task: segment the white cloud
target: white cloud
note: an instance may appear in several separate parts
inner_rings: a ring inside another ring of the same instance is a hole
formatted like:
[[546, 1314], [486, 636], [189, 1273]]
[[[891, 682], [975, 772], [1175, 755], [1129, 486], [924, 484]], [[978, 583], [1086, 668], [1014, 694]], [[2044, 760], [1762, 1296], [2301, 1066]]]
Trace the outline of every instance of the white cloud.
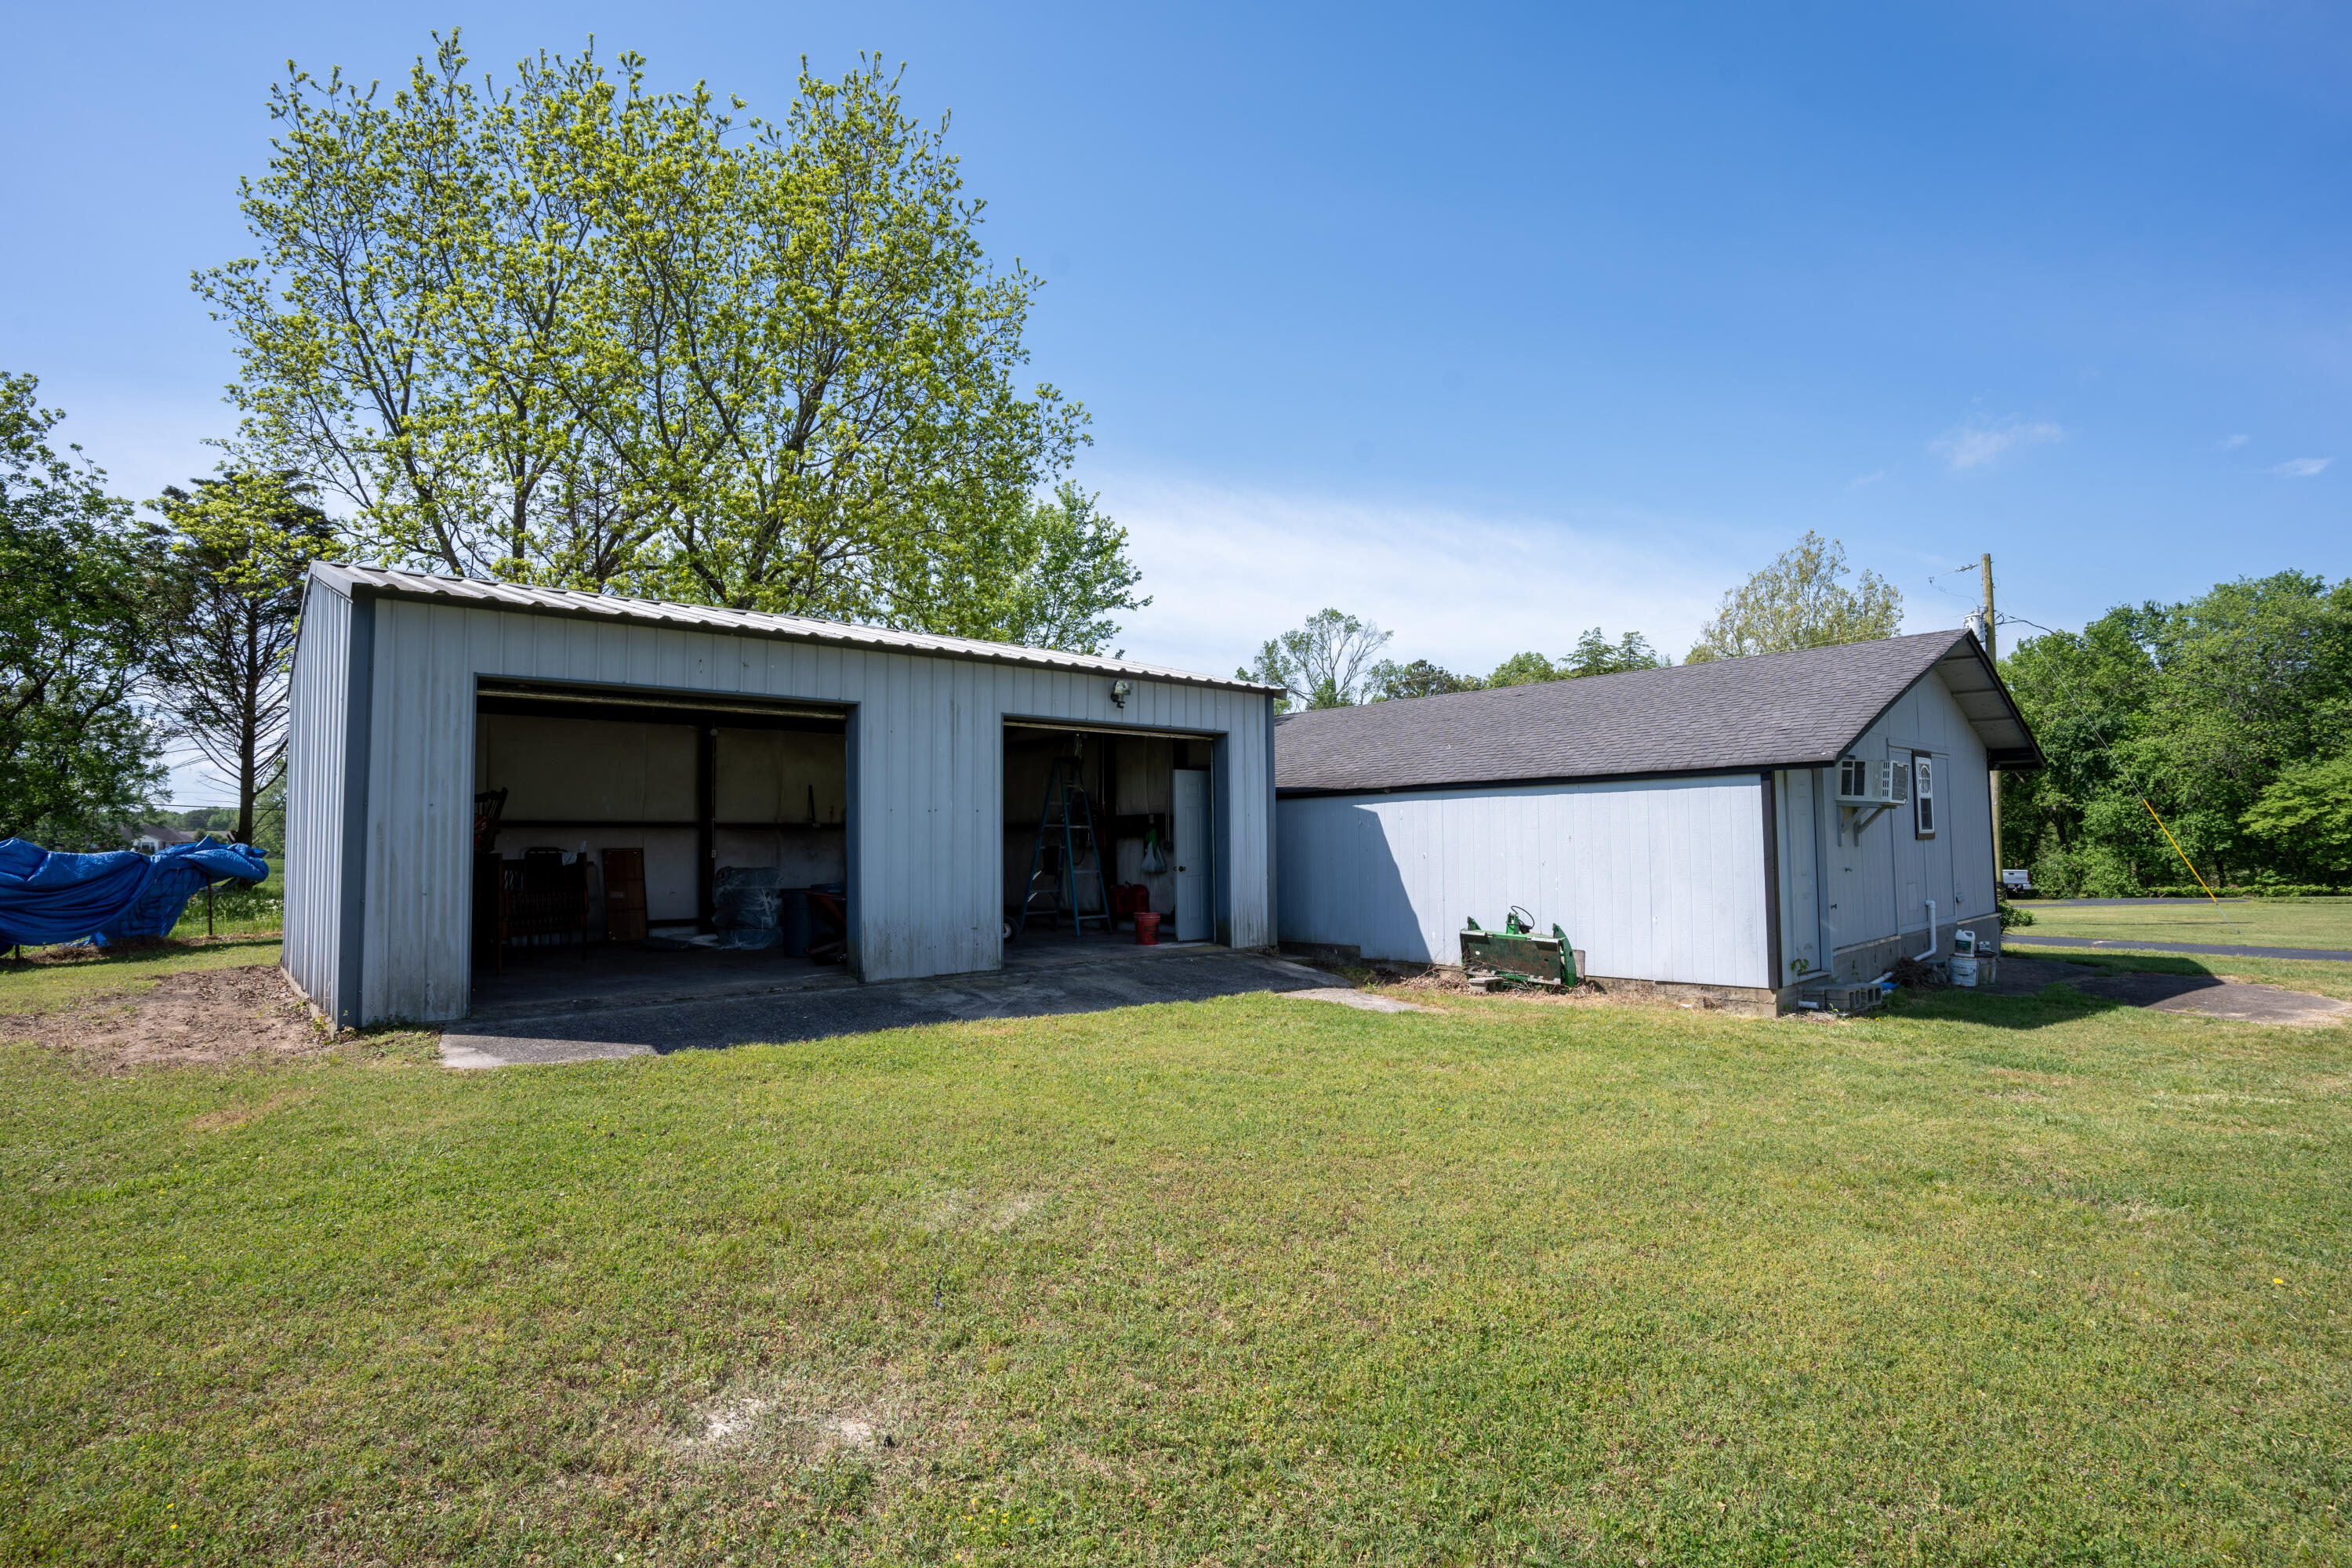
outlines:
[[2270, 469], [2271, 473], [2286, 477], [2307, 478], [2315, 476], [2326, 468], [2332, 461], [2332, 458], [2300, 458], [2277, 464]]
[[[1612, 638], [1637, 630], [1678, 661], [1726, 588], [1774, 552], [1723, 557], [1679, 521], [1594, 509], [1574, 517], [1495, 513], [1238, 489], [1160, 478], [1090, 476], [1108, 513], [1126, 526], [1151, 605], [1129, 618], [1117, 642], [1131, 659], [1222, 675], [1248, 661], [1265, 640], [1328, 605], [1367, 618], [1394, 634], [1386, 655], [1404, 661], [1423, 657], [1459, 671], [1483, 673], [1516, 651], [1565, 652], [1581, 630], [1599, 624]], [[1720, 559], [1721, 572], [1693, 571], [1695, 560]]]
[[1846, 488], [1850, 490], [1858, 489], [1877, 482], [1887, 477], [1888, 470], [1881, 468], [1859, 476], [1849, 481]]
[[2031, 422], [2013, 417], [1990, 424], [1972, 423], [1955, 426], [1929, 443], [1929, 450], [1944, 457], [1950, 469], [1957, 471], [1986, 465], [2014, 447], [2063, 441], [2065, 433], [2062, 426], [2050, 422]]
[[2219, 449], [2226, 451], [2234, 450], [2244, 446], [2250, 438], [2248, 435], [2242, 433], [2230, 435], [2219, 444]]

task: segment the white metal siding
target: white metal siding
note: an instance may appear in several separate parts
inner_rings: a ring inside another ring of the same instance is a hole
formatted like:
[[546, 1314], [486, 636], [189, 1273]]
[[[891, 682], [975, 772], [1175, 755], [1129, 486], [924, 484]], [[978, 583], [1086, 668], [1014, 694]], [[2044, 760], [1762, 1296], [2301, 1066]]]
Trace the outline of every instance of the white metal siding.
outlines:
[[307, 589], [292, 678], [287, 755], [288, 810], [285, 854], [282, 967], [331, 1021], [339, 1017], [340, 981], [343, 844], [344, 766], [349, 739], [346, 724], [352, 606], [342, 595], [314, 581]]
[[[1826, 972], [1829, 957], [1822, 946], [1821, 867], [1817, 833], [1820, 817], [1816, 797], [1825, 780], [1822, 769], [1791, 769], [1776, 773], [1776, 816], [1780, 837], [1777, 865], [1780, 886], [1782, 972], [1779, 982], [1784, 984]], [[1834, 776], [1827, 779], [1833, 794]]]
[[1595, 976], [1749, 986], [1769, 984], [1760, 777], [1741, 775], [1284, 799], [1277, 807], [1281, 934], [1285, 940], [1355, 946], [1367, 957], [1454, 963], [1466, 918], [1496, 929], [1515, 903], [1534, 914], [1539, 929], [1560, 923]]
[[[1231, 896], [1231, 943], [1256, 947], [1273, 942], [1266, 703], [1264, 693], [1137, 679], [1124, 710], [1112, 704], [1105, 674], [767, 638], [698, 628], [609, 623], [467, 605], [378, 598], [374, 637], [362, 1013], [366, 1021], [455, 1019], [467, 1010], [470, 828], [474, 772], [476, 680], [482, 676], [587, 682], [856, 704], [851, 731], [853, 936], [858, 971], [869, 981], [993, 969], [1002, 963], [1003, 721], [1007, 715], [1228, 734], [1225, 775], [1216, 782], [1231, 813], [1230, 849], [1217, 874]], [[331, 794], [327, 778], [306, 774], [299, 791], [314, 801]]]
[[1935, 757], [1938, 825], [1934, 839], [1916, 838], [1911, 805], [1898, 805], [1856, 833], [1845, 831], [1834, 796], [1834, 771], [1822, 771], [1814, 827], [1820, 869], [1822, 941], [1827, 954], [1915, 931], [1925, 942], [1927, 900], [1936, 900], [1938, 925], [1993, 915], [1996, 891], [1990, 829], [1989, 777], [1984, 743], [1939, 677], [1932, 673], [1917, 681], [1852, 748], [1851, 755], [1874, 758], [1924, 751]]

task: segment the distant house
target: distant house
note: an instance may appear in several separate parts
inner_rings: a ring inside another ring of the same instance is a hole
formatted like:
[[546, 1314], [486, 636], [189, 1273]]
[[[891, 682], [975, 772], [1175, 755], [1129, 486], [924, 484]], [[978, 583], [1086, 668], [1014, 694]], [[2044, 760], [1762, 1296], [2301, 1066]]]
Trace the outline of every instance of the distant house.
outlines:
[[195, 842], [203, 834], [158, 824], [142, 824], [122, 828], [121, 834], [126, 847], [143, 854], [152, 855], [167, 847]]
[[1997, 936], [1989, 770], [2040, 766], [2038, 745], [1975, 637], [1958, 630], [1794, 652], [1286, 715], [1276, 723], [1277, 930], [1284, 942], [1354, 951], [1363, 958], [1454, 964], [1465, 919], [1497, 928], [1513, 905], [1565, 930], [1592, 976], [1612, 990], [1659, 993], [1758, 1012], [1789, 1008], [1805, 984], [1875, 978], [1903, 953], [1948, 952], [1959, 925]]

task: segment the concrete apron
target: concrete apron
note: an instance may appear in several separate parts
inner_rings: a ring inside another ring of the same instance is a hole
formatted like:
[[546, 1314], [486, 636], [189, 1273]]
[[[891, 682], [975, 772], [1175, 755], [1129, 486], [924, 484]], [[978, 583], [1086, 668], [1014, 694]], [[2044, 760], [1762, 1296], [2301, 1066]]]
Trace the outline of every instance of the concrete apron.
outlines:
[[442, 1063], [452, 1068], [473, 1068], [614, 1059], [677, 1050], [794, 1041], [955, 1021], [1083, 1013], [1259, 993], [1331, 992], [1330, 975], [1265, 953], [1208, 948], [1171, 952], [1138, 963], [1130, 954], [1106, 951], [1097, 962], [1057, 953], [1055, 962], [1039, 968], [858, 985], [855, 984], [612, 1007], [553, 1010], [535, 1017], [474, 1018], [446, 1029], [439, 1042]]

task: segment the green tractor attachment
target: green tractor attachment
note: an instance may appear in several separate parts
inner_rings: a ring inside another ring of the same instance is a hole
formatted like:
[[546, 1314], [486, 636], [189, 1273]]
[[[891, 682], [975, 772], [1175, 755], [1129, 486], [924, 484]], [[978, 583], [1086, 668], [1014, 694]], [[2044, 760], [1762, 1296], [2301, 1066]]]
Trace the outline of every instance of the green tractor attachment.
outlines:
[[1503, 931], [1490, 933], [1471, 919], [1460, 938], [1461, 959], [1466, 978], [1475, 982], [1511, 984], [1565, 989], [1579, 984], [1574, 953], [1562, 929], [1555, 923], [1549, 936], [1535, 934], [1533, 917], [1516, 906], [1508, 912]]

